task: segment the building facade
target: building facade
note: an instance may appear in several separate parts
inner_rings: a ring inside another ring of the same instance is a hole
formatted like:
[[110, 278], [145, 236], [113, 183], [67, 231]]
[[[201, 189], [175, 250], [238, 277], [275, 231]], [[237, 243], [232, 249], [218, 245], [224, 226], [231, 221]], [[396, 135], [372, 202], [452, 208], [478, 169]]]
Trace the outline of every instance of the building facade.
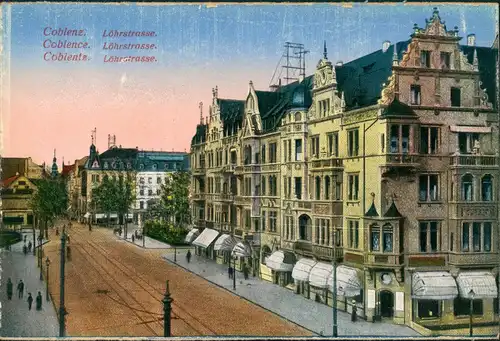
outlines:
[[[466, 45], [461, 45], [457, 29], [447, 30], [436, 8], [423, 29], [415, 25], [410, 40], [393, 44], [385, 42], [382, 49], [348, 63], [334, 65], [328, 60], [326, 47], [313, 75], [273, 91], [257, 91], [251, 82], [244, 102], [219, 99], [216, 88], [208, 120], [201, 121], [192, 140], [191, 155], [193, 180], [192, 204], [195, 227], [201, 233], [193, 244], [203, 246], [207, 255], [217, 259], [220, 235], [230, 235], [234, 242], [246, 244], [251, 251], [237, 261], [251, 265], [262, 278], [287, 287], [306, 297], [332, 305], [333, 262], [336, 266], [337, 307], [349, 311], [356, 305], [358, 314], [370, 321], [389, 320], [395, 323], [411, 325], [423, 333], [446, 334], [447, 330], [466, 326], [469, 318], [469, 301], [473, 302], [473, 322], [488, 326], [498, 321], [498, 204], [499, 140], [497, 102], [497, 48], [475, 46], [475, 35], [468, 35]], [[218, 231], [210, 239], [204, 229]], [[224, 110], [225, 103], [232, 103], [232, 110]]]

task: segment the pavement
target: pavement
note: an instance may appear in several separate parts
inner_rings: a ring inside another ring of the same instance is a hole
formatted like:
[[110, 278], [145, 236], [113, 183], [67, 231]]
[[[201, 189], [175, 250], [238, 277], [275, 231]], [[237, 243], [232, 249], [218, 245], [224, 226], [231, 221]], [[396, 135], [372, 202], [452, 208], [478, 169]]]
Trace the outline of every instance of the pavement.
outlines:
[[[174, 262], [174, 253], [168, 253], [162, 257], [169, 262], [185, 269], [217, 285], [286, 319], [312, 331], [317, 334], [326, 336], [331, 335], [332, 325], [332, 308], [305, 298], [294, 293], [290, 290], [260, 279], [256, 277], [251, 277], [246, 281], [240, 272], [236, 272], [237, 280], [236, 291], [233, 290], [233, 281], [228, 278], [227, 265], [218, 264], [214, 261], [197, 255], [192, 251], [191, 263], [187, 263], [185, 249], [177, 249], [176, 262]], [[406, 326], [389, 323], [373, 323], [362, 320], [352, 323], [350, 314], [338, 310], [338, 336], [421, 336], [417, 332]]]
[[121, 239], [137, 246], [146, 248], [147, 249], [168, 249], [173, 248], [169, 244], [156, 240], [147, 236], [143, 236], [144, 240], [140, 240], [136, 239], [132, 243], [132, 236], [136, 230], [140, 232], [140, 228], [137, 225], [129, 224], [127, 230], [127, 239], [124, 238], [124, 234], [121, 236], [116, 235]]
[[[33, 254], [24, 255], [22, 251], [23, 243], [22, 241], [11, 246], [10, 251], [0, 248], [0, 337], [54, 337], [58, 335], [58, 322], [57, 315], [52, 302], [47, 302], [45, 297], [46, 287], [46, 283], [39, 279], [39, 269], [37, 266], [37, 260]], [[35, 310], [35, 300], [33, 303], [32, 311], [28, 310], [27, 293], [31, 292], [34, 300], [38, 291], [41, 291], [43, 296], [42, 311]], [[7, 295], [6, 285], [8, 278], [11, 278], [14, 285], [14, 294], [12, 300], [8, 300]], [[17, 283], [22, 279], [25, 284], [25, 290], [23, 299], [17, 299]], [[32, 232], [26, 233], [27, 237], [27, 244], [32, 238]]]

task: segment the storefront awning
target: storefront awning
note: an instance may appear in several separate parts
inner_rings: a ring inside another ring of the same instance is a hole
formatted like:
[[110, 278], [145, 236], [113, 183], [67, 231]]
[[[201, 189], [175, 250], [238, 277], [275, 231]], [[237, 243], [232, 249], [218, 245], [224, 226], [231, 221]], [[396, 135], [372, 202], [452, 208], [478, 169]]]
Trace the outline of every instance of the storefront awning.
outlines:
[[316, 264], [317, 262], [311, 259], [303, 258], [302, 257], [295, 265], [292, 272], [292, 278], [295, 280], [299, 281], [308, 282], [309, 280], [309, 276], [312, 269]]
[[457, 277], [457, 282], [460, 294], [461, 297], [469, 299], [478, 299], [497, 298], [497, 287], [496, 283], [495, 278], [490, 272], [478, 272], [464, 272], [460, 273]]
[[95, 214], [95, 218], [98, 219], [102, 219], [106, 218], [106, 215], [104, 214]]
[[188, 233], [185, 238], [185, 243], [192, 243], [195, 238], [199, 235], [199, 230], [197, 229], [191, 229]]
[[453, 132], [473, 133], [491, 133], [492, 129], [491, 127], [481, 126], [450, 126], [450, 131]]
[[333, 266], [330, 264], [318, 262], [312, 269], [309, 275], [309, 284], [315, 287], [324, 289], [328, 288], [328, 280], [333, 271]]
[[88, 212], [86, 212], [84, 216], [85, 219], [86, 217], [86, 219], [90, 217], [92, 215]]
[[219, 236], [214, 245], [214, 250], [217, 251], [232, 251], [235, 246], [237, 242], [233, 237], [227, 234], [221, 234], [223, 235]]
[[[337, 291], [337, 295], [348, 297], [354, 297], [360, 295], [363, 287], [362, 283], [358, 277], [358, 273], [356, 269], [341, 265], [337, 267], [336, 275], [337, 285], [336, 284]], [[333, 289], [333, 270], [328, 278], [328, 287], [330, 291]]]
[[266, 266], [275, 271], [280, 272], [290, 272], [293, 270], [295, 262], [295, 256], [293, 253], [284, 251], [276, 251], [265, 259]]
[[118, 218], [118, 214], [114, 213], [112, 213], [108, 216], [112, 219], [114, 219]]
[[208, 248], [217, 237], [219, 233], [215, 230], [207, 228], [205, 228], [199, 236], [194, 240], [192, 244], [203, 248]]
[[251, 257], [252, 253], [251, 249], [249, 245], [241, 242], [238, 242], [234, 247], [232, 251], [232, 256], [235, 257]]
[[454, 278], [452, 277], [450, 273], [443, 271], [437, 272], [414, 272], [412, 280], [412, 298], [419, 300], [450, 300], [456, 298], [458, 294], [457, 285]]

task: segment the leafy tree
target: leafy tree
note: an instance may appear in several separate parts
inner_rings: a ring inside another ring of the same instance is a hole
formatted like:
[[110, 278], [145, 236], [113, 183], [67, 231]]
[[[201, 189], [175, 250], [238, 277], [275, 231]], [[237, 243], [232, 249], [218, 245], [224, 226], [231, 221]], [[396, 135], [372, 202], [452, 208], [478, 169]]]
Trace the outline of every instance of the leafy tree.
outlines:
[[45, 228], [45, 232], [47, 235], [47, 228], [49, 223], [53, 223], [56, 218], [66, 215], [67, 212], [68, 196], [65, 184], [60, 178], [48, 178], [46, 179], [41, 179], [36, 182], [36, 189], [30, 201], [30, 207], [38, 219], [43, 222]]
[[167, 220], [172, 222], [182, 228], [191, 222], [191, 212], [189, 202], [190, 173], [185, 171], [171, 173], [171, 177], [167, 177], [168, 180], [162, 185], [161, 204], [163, 213], [167, 218]]

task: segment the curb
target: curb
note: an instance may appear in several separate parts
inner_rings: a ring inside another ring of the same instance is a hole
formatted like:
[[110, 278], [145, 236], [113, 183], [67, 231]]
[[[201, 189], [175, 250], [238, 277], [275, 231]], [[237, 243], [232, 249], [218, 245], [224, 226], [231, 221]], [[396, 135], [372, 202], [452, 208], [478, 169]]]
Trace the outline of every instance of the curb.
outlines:
[[278, 316], [286, 321], [312, 333], [312, 337], [321, 336], [320, 334], [289, 319], [265, 307], [260, 304], [250, 300], [234, 291], [227, 288], [219, 284], [209, 280], [202, 276], [183, 266], [176, 263], [169, 259], [165, 256], [162, 256], [163, 259], [169, 263], [185, 270], [224, 290], [236, 296], [269, 312], [273, 314]]

